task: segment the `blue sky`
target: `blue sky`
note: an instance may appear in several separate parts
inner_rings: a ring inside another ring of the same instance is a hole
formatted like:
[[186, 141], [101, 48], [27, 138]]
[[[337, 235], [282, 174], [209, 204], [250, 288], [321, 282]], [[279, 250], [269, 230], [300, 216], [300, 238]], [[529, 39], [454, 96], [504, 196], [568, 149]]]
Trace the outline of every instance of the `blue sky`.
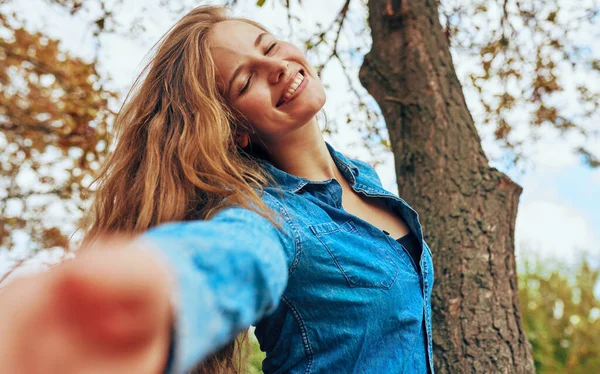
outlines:
[[567, 204], [586, 214], [593, 228], [600, 228], [600, 182], [598, 179], [598, 174], [588, 167], [581, 165], [575, 165], [575, 166], [563, 169], [546, 177], [544, 182], [555, 187], [559, 196]]

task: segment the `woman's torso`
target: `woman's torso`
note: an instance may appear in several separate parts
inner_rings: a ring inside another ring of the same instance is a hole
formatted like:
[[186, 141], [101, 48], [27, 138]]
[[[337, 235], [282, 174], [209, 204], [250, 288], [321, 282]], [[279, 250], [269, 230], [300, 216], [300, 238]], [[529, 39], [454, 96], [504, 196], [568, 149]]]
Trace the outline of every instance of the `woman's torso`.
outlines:
[[[334, 179], [318, 182], [313, 182], [291, 176], [271, 166], [270, 170], [281, 185], [284, 195], [278, 196], [279, 189], [268, 188], [266, 192], [278, 198], [289, 215], [296, 246], [296, 257], [290, 269], [288, 284], [278, 309], [257, 324], [256, 334], [267, 356], [263, 363], [264, 373], [319, 373], [323, 372], [390, 373], [426, 373], [431, 349], [431, 309], [429, 301], [433, 282], [433, 269], [430, 250], [422, 240], [422, 232], [416, 213], [402, 200], [382, 188], [375, 171], [364, 163], [348, 160], [328, 145], [336, 163], [344, 178], [341, 183]], [[407, 250], [394, 240], [406, 234], [410, 230], [423, 243], [419, 269], [415, 267]]]

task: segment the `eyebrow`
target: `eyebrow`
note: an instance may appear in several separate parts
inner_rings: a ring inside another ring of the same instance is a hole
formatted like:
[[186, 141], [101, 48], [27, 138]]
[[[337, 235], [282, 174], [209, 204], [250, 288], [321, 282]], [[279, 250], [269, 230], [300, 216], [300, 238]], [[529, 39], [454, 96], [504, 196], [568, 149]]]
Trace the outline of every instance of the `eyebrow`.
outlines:
[[[241, 71], [243, 67], [243, 64], [240, 64], [235, 70], [230, 79], [228, 83], [226, 95], [228, 98], [231, 94], [232, 85], [234, 81]], [[254, 47], [258, 47], [261, 44], [263, 37], [270, 34], [267, 32], [261, 32], [263, 33], [259, 34], [254, 43]]]

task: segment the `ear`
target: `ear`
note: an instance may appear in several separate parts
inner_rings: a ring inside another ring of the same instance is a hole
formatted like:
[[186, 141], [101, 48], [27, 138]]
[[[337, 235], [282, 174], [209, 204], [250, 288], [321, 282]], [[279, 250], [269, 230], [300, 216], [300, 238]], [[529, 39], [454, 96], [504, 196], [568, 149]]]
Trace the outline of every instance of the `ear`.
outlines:
[[241, 132], [236, 138], [236, 143], [237, 143], [239, 147], [244, 148], [248, 146], [249, 142], [249, 135], [245, 132]]

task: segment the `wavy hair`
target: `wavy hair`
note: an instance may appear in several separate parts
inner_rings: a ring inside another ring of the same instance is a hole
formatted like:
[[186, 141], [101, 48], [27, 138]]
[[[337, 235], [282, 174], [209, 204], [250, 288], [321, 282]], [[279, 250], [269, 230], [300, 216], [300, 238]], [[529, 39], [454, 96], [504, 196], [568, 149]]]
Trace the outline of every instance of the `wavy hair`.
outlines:
[[[236, 205], [255, 211], [280, 228], [275, 219], [276, 214], [265, 205], [259, 194], [272, 178], [262, 169], [254, 156], [239, 148], [235, 141], [236, 133], [249, 125], [232, 110], [218, 89], [216, 71], [206, 39], [212, 25], [225, 20], [237, 20], [249, 23], [267, 32], [265, 27], [251, 20], [227, 16], [226, 8], [218, 6], [201, 6], [192, 10], [174, 25], [153, 48], [154, 55], [132, 86], [114, 124], [116, 140], [114, 148], [103, 165], [96, 180], [97, 188], [91, 209], [80, 225], [86, 232], [83, 243], [89, 243], [104, 235], [119, 233], [136, 234], [168, 221], [207, 220], [225, 207]], [[234, 340], [198, 365], [191, 373], [244, 373], [247, 349], [243, 349], [248, 331], [244, 331]]]

